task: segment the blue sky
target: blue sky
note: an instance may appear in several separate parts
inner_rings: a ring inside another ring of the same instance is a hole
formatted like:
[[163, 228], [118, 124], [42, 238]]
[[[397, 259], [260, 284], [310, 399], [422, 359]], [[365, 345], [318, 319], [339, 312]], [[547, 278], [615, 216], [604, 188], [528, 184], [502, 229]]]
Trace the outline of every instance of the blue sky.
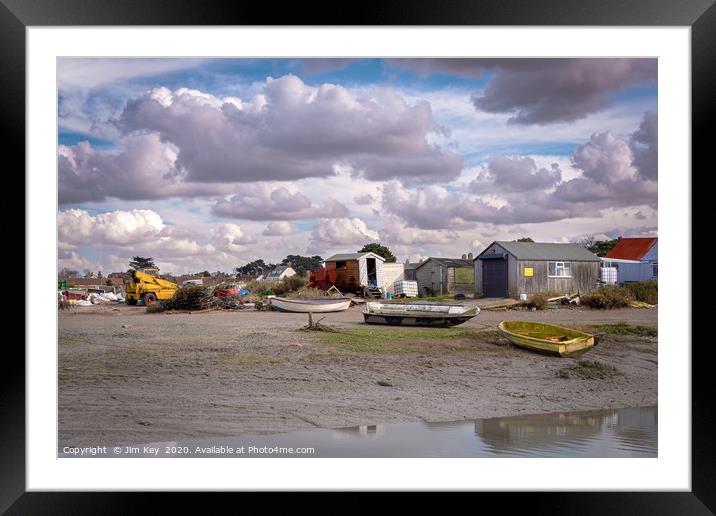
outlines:
[[478, 252], [493, 240], [528, 236], [541, 241], [574, 241], [585, 236], [655, 234], [657, 217], [656, 61], [652, 59], [451, 60], [159, 59], [115, 59], [58, 59], [58, 142], [60, 267], [120, 271], [134, 253], [154, 256], [164, 271], [228, 270], [253, 259], [279, 260], [289, 254], [322, 254], [353, 250], [378, 239], [390, 246], [401, 259]]

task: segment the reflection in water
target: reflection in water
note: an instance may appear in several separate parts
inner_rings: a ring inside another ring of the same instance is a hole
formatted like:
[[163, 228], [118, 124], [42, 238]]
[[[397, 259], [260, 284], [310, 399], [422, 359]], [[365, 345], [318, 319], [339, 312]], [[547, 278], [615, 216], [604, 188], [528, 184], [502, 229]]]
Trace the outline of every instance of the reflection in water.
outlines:
[[385, 425], [380, 425], [377, 424], [373, 425], [361, 425], [352, 427], [342, 428], [335, 431], [349, 433], [367, 437], [375, 436], [376, 437], [384, 434], [385, 430]]
[[[153, 456], [166, 457], [233, 456], [253, 457], [260, 456], [287, 457], [657, 457], [658, 408], [650, 407], [542, 414], [441, 423], [371, 424], [333, 430], [322, 429], [267, 435], [248, 435], [230, 438], [208, 439], [190, 439], [146, 445], [158, 448], [159, 452]], [[167, 451], [186, 446], [187, 452], [180, 455]], [[151, 455], [139, 453], [130, 456], [142, 457]], [[220, 449], [207, 455], [206, 449]], [[235, 451], [241, 448], [246, 450], [240, 454]], [[314, 452], [306, 452], [305, 448], [312, 448]]]
[[586, 456], [584, 452], [593, 453], [592, 457], [609, 456], [632, 456], [637, 455], [656, 456], [657, 444], [657, 407], [545, 414], [477, 420], [474, 424], [474, 432], [482, 440], [488, 455], [515, 456], [565, 456], [569, 457]]

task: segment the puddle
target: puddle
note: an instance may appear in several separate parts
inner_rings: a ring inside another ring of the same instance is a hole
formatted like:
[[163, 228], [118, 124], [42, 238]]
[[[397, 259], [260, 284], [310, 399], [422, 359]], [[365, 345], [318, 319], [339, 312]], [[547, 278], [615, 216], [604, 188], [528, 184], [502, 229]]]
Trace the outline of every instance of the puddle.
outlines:
[[[247, 435], [229, 438], [189, 439], [116, 448], [108, 447], [105, 453], [95, 453], [95, 457], [292, 457], [566, 457], [574, 458], [631, 457], [657, 457], [658, 407], [648, 407], [540, 414], [442, 423], [414, 423], [365, 425], [339, 429], [321, 429], [265, 435]], [[81, 456], [60, 450], [60, 457]]]

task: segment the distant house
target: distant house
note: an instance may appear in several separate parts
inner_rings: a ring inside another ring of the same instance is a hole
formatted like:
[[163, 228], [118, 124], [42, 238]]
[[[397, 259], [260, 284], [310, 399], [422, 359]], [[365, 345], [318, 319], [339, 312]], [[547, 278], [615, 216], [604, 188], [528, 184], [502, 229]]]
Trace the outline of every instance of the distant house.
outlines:
[[280, 265], [275, 267], [265, 276], [264, 281], [277, 281], [296, 275], [296, 271], [291, 267], [287, 265]]
[[617, 283], [641, 281], [658, 279], [658, 238], [621, 238], [617, 244], [602, 258], [603, 266], [617, 268]]
[[473, 294], [475, 290], [473, 265], [472, 261], [467, 259], [431, 257], [418, 264], [415, 270], [415, 277], [418, 283], [418, 291], [420, 295], [434, 296], [449, 294]]
[[475, 292], [478, 297], [508, 297], [517, 298], [520, 294], [589, 292], [596, 287], [599, 280], [600, 258], [579, 244], [495, 241], [474, 259], [474, 270]]
[[[355, 253], [336, 254], [324, 260], [324, 266], [333, 284], [343, 292], [363, 293], [365, 288], [384, 289], [385, 282], [383, 268], [385, 259], [381, 256], [371, 252]], [[335, 281], [331, 278], [335, 275]]]

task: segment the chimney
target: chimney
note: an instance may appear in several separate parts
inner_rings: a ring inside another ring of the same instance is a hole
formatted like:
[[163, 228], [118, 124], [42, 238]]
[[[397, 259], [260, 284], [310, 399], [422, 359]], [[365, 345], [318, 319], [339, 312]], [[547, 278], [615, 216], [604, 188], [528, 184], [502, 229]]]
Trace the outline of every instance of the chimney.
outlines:
[[471, 252], [469, 252], [468, 255], [468, 260], [472, 261], [474, 259], [473, 257], [473, 253]]

